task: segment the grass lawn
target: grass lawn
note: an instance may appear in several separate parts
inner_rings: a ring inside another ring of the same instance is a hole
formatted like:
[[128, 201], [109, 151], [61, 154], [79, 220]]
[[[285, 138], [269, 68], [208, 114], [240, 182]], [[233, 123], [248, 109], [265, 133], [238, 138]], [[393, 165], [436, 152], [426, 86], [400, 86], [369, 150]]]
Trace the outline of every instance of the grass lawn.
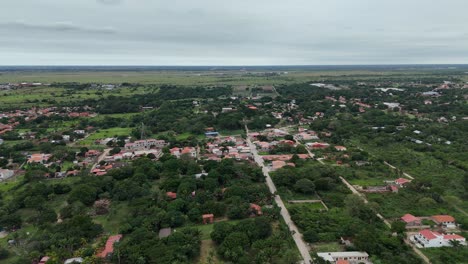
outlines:
[[107, 215], [96, 216], [93, 218], [95, 222], [102, 225], [105, 232], [112, 234], [117, 234], [120, 230], [120, 226], [123, 221], [129, 214], [129, 210], [128, 203], [124, 202], [115, 203], [115, 201], [111, 206], [110, 211]]
[[331, 242], [329, 243], [314, 243], [311, 248], [311, 251], [314, 252], [330, 252], [343, 251], [344, 249], [344, 247], [340, 244], [337, 242]]
[[196, 263], [215, 263], [220, 264], [224, 263], [224, 262], [220, 260], [217, 256], [214, 243], [211, 239], [201, 240], [201, 245], [200, 256], [197, 261], [193, 262]]
[[468, 264], [468, 251], [466, 247], [454, 248], [449, 247], [437, 248], [423, 249], [422, 252], [430, 259], [433, 264], [442, 264], [451, 263], [464, 264]]
[[[353, 185], [366, 186], [381, 186], [385, 185], [385, 184], [382, 179], [376, 179], [368, 178], [366, 179], [353, 179], [348, 181]], [[387, 180], [391, 180], [390, 178]]]
[[294, 200], [315, 200], [319, 199], [316, 194], [304, 194], [292, 191], [283, 187], [279, 187], [281, 188], [278, 188], [278, 193], [281, 197], [283, 201]]
[[93, 145], [95, 140], [100, 139], [108, 138], [118, 136], [129, 136], [133, 128], [124, 127], [126, 128], [118, 127], [114, 127], [116, 128], [103, 129], [97, 130], [97, 131], [86, 138], [78, 142], [78, 145], [87, 145], [85, 146]]

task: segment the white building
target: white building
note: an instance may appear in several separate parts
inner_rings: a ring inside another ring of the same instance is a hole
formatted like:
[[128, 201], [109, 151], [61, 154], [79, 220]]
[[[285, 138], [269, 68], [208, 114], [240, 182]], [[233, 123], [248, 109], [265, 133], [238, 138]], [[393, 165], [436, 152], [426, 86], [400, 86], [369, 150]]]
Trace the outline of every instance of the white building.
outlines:
[[366, 264], [372, 264], [369, 260], [369, 256], [366, 252], [350, 251], [348, 252], [321, 252], [317, 253], [318, 256], [326, 261], [327, 261], [334, 264], [341, 260], [342, 261], [344, 260], [349, 262], [351, 264], [365, 263]]
[[439, 247], [443, 247], [452, 246], [450, 241], [459, 241], [462, 245], [466, 245], [466, 239], [460, 235], [454, 234], [443, 234], [429, 230], [430, 229], [423, 229], [419, 233], [415, 235], [410, 238], [412, 242], [416, 244], [419, 247], [424, 248]]
[[0, 138], [0, 144], [1, 146], [4, 142], [4, 140]]
[[5, 180], [12, 177], [14, 175], [14, 171], [5, 169], [0, 169], [0, 181]]
[[126, 143], [125, 145], [125, 149], [128, 150], [138, 150], [149, 149], [152, 147], [158, 148], [162, 148], [166, 146], [167, 144], [164, 140], [148, 139], [144, 140], [138, 140], [132, 143]]

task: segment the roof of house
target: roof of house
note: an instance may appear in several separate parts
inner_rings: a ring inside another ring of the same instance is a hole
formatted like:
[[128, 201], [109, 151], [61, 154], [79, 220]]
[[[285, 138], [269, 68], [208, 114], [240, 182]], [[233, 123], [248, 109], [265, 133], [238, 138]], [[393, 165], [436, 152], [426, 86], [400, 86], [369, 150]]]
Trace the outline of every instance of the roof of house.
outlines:
[[411, 182], [410, 180], [403, 178], [399, 178], [395, 180], [395, 183], [402, 185], [407, 183]]
[[212, 218], [214, 217], [214, 214], [203, 214], [202, 217], [203, 219]]
[[440, 234], [436, 232], [434, 232], [428, 229], [423, 229], [425, 230], [422, 230], [418, 233], [428, 240], [436, 239], [436, 238], [441, 235]]
[[431, 217], [433, 218], [432, 219], [437, 222], [439, 223], [446, 222], [455, 222], [455, 218], [449, 215], [435, 215]]
[[407, 223], [414, 222], [414, 221], [418, 221], [421, 219], [410, 214], [406, 214], [400, 218], [403, 221]]
[[443, 238], [447, 240], [456, 240], [465, 239], [465, 238], [459, 235], [455, 234], [445, 234]]
[[166, 195], [168, 197], [173, 198], [171, 199], [176, 199], [177, 197], [177, 193], [171, 192], [167, 192]]
[[341, 259], [337, 261], [336, 264], [347, 264], [351, 263], [347, 260], [345, 260]]
[[50, 258], [51, 257], [45, 256], [41, 258], [39, 263], [46, 263]]
[[366, 257], [370, 256], [365, 252], [353, 251], [347, 251], [343, 252], [321, 252], [317, 253], [317, 255], [327, 261], [335, 261], [334, 258], [357, 257]]
[[119, 242], [122, 237], [121, 233], [117, 235], [114, 235], [109, 237], [106, 243], [104, 250], [97, 255], [99, 257], [104, 258], [108, 256], [109, 254], [113, 253], [114, 249], [114, 244], [115, 242]]
[[172, 229], [170, 228], [162, 228], [164, 229], [160, 229], [159, 232], [159, 238], [164, 238], [170, 236], [168, 235], [172, 235], [171, 234]]

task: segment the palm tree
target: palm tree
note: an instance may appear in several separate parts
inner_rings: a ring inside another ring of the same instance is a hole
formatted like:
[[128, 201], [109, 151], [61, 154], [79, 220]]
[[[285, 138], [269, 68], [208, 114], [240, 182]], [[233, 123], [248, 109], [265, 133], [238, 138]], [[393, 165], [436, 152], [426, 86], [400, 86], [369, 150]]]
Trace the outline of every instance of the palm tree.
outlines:
[[450, 246], [454, 247], [455, 248], [460, 248], [461, 246], [461, 242], [457, 240], [453, 240], [455, 239], [449, 241]]

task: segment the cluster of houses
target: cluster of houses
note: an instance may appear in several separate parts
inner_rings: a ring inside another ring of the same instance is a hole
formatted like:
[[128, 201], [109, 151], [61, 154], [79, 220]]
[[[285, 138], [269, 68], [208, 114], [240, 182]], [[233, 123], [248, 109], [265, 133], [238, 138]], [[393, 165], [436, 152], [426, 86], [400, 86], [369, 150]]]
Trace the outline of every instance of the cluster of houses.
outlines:
[[224, 158], [232, 158], [238, 160], [249, 160], [252, 158], [251, 151], [247, 143], [242, 137], [236, 136], [230, 136], [226, 137], [217, 137], [212, 141], [207, 143], [205, 149], [206, 153], [202, 156], [209, 160], [219, 161]]
[[412, 181], [404, 178], [399, 178], [394, 180], [384, 181], [387, 185], [377, 186], [367, 186], [363, 188], [361, 186], [357, 186], [357, 189], [362, 192], [367, 193], [382, 193], [389, 192], [398, 193], [399, 189], [405, 187]]
[[170, 149], [170, 151], [171, 155], [177, 157], [177, 158], [181, 158], [184, 155], [188, 157], [196, 159], [198, 156], [198, 151], [196, 147], [185, 147], [181, 148], [177, 147], [174, 147]]
[[[436, 215], [428, 217], [417, 217], [410, 214], [406, 214], [400, 218], [400, 221], [405, 222], [407, 229], [419, 228], [423, 228], [414, 235], [410, 236], [410, 240], [418, 247], [422, 248], [443, 247], [453, 246], [455, 242], [461, 245], [467, 245], [466, 238], [453, 232], [451, 233], [446, 231], [452, 231], [457, 229], [457, 226], [455, 218], [449, 215]], [[430, 229], [430, 226], [423, 225], [422, 220], [429, 220], [435, 223], [439, 227], [438, 231], [434, 231]]]
[[[104, 160], [108, 162], [114, 162], [124, 160], [132, 160], [139, 157], [146, 156], [152, 154], [157, 159], [163, 155], [162, 149], [170, 144], [163, 140], [151, 139], [142, 139], [144, 140], [139, 140], [132, 142], [127, 140], [122, 150], [118, 153], [105, 157]], [[109, 142], [115, 140], [112, 138], [101, 140], [106, 144]]]
[[26, 110], [21, 110], [19, 109], [14, 111], [0, 112], [0, 118], [4, 118], [8, 119], [12, 122], [15, 122], [16, 118], [23, 118], [27, 121], [33, 120], [43, 116], [49, 117], [55, 115], [66, 117], [66, 116], [71, 117], [92, 117], [98, 114], [91, 112], [93, 108], [86, 106], [83, 107], [54, 107], [40, 108], [34, 107], [30, 109]]

